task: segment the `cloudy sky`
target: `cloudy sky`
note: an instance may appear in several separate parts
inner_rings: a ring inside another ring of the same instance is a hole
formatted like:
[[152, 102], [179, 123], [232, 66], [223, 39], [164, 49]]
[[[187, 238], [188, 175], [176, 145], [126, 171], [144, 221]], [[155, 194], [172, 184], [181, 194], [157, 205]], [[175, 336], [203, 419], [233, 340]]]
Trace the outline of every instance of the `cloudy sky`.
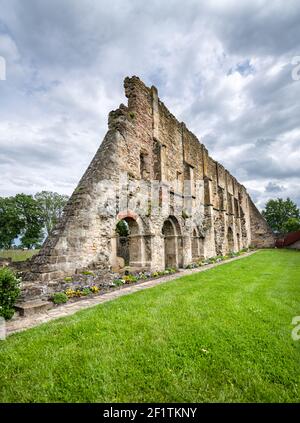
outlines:
[[289, 196], [300, 205], [300, 70], [296, 67], [300, 54], [300, 4], [298, 0], [281, 1], [273, 0], [230, 1], [172, 0], [164, 1], [114, 0], [0, 0], [0, 55], [6, 60], [6, 80], [0, 80], [0, 196], [14, 195], [19, 192], [32, 193], [45, 189], [70, 194], [95, 153], [107, 129], [107, 114], [126, 101], [123, 92], [123, 80], [125, 76], [137, 75], [149, 86], [156, 85], [161, 98], [172, 112], [190, 128], [205, 144], [213, 157], [225, 165], [247, 188], [257, 205], [262, 208], [268, 198]]

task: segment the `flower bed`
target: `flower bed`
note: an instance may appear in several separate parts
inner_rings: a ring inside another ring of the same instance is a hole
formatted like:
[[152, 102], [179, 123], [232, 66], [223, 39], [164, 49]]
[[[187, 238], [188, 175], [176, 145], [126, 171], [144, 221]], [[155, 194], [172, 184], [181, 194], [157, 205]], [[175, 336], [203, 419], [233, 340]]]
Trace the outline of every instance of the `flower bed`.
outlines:
[[[64, 291], [55, 293], [51, 298], [54, 304], [58, 305], [63, 304], [69, 301], [77, 301], [81, 299], [101, 294], [124, 287], [124, 286], [138, 283], [142, 281], [154, 279], [164, 276], [170, 275], [179, 271], [175, 268], [169, 268], [163, 271], [145, 271], [137, 273], [128, 273], [124, 275], [118, 275], [113, 281], [109, 282], [96, 283], [96, 274], [90, 271], [84, 271], [78, 276], [82, 279], [76, 282], [72, 277], [66, 277], [64, 280], [68, 286]], [[230, 259], [245, 254], [252, 249], [244, 249], [238, 252], [231, 252], [224, 256], [218, 256], [198, 261], [185, 266], [185, 269], [192, 269], [228, 260]]]
[[[50, 298], [54, 304], [59, 305], [67, 302], [68, 301], [74, 301], [78, 300], [82, 298], [90, 297], [97, 294], [102, 294], [113, 290], [122, 288], [124, 286], [134, 284], [143, 281], [153, 279], [172, 274], [176, 273], [179, 269], [172, 268], [168, 268], [168, 269], [161, 271], [148, 272], [146, 271], [133, 274], [129, 273], [124, 275], [120, 275], [111, 282], [99, 286], [95, 284], [89, 285], [83, 285], [79, 283], [74, 283], [72, 277], [66, 277], [64, 282], [68, 282], [71, 285], [64, 291], [56, 293]], [[90, 276], [92, 281], [94, 276], [93, 272], [88, 272], [86, 271], [81, 274], [85, 276]], [[64, 299], [62, 302], [62, 297]]]
[[244, 249], [243, 249], [238, 252], [231, 252], [224, 256], [219, 256], [213, 257], [206, 259], [200, 260], [198, 261], [185, 266], [186, 269], [192, 269], [197, 268], [211, 264], [217, 263], [231, 259], [242, 255], [252, 250], [250, 248], [246, 248]]
[[168, 275], [175, 273], [179, 270], [174, 268], [173, 268], [169, 268], [163, 271], [145, 272], [140, 272], [136, 274], [130, 274], [122, 276], [113, 280], [112, 285], [115, 286], [120, 286], [137, 282], [143, 280], [155, 279], [156, 278]]

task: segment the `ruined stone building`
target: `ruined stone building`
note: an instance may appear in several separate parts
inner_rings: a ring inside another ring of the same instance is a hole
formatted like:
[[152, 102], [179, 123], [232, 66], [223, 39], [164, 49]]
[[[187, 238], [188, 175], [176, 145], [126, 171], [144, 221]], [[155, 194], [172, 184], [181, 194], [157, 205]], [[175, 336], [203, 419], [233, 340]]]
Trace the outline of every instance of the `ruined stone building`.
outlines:
[[[27, 279], [46, 286], [81, 269], [96, 268], [102, 270], [104, 277], [126, 265], [136, 269], [160, 270], [169, 267], [182, 267], [200, 259], [224, 254], [250, 246], [259, 247], [273, 246], [273, 236], [264, 219], [254, 205], [246, 190], [222, 165], [211, 158], [206, 148], [186, 126], [183, 122], [179, 122], [159, 99], [157, 89], [146, 87], [139, 77], [125, 78], [124, 87], [128, 102], [109, 114], [108, 131], [96, 154], [67, 204], [63, 217], [46, 241], [40, 252], [33, 260]], [[125, 235], [117, 230], [118, 221], [124, 221]]]

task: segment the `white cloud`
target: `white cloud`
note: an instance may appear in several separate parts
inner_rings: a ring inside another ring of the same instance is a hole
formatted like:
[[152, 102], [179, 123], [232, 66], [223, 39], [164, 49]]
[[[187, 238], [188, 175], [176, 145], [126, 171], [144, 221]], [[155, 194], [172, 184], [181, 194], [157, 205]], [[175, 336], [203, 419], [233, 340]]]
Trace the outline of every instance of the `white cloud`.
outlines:
[[258, 205], [262, 207], [268, 196], [277, 194], [274, 188], [283, 186], [282, 197], [286, 194], [299, 203], [300, 169], [299, 165], [300, 137], [299, 114], [300, 81], [292, 81], [292, 57], [299, 55], [300, 36], [299, 31], [300, 7], [296, 0], [270, 2], [259, 0], [251, 2], [229, 1], [188, 1], [150, 2], [111, 0], [75, 2], [70, 0], [43, 2], [36, 0], [0, 0], [0, 55], [7, 58], [7, 81], [0, 81], [0, 196], [48, 189], [70, 194], [96, 151], [107, 129], [107, 114], [125, 100], [123, 92], [123, 77], [136, 74], [149, 85], [156, 84], [162, 99], [172, 112], [202, 139], [214, 157], [222, 162], [249, 189]]

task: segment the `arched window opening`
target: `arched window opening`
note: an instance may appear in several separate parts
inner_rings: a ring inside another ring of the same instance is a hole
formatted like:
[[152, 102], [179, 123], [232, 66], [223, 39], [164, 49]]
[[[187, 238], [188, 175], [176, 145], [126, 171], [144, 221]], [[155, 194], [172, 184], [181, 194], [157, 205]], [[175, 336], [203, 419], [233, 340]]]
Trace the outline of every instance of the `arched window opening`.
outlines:
[[141, 264], [141, 257], [142, 243], [143, 239], [140, 235], [139, 227], [136, 221], [133, 218], [127, 217], [118, 222], [116, 226], [117, 244], [117, 256], [123, 258], [125, 266], [139, 267]]

